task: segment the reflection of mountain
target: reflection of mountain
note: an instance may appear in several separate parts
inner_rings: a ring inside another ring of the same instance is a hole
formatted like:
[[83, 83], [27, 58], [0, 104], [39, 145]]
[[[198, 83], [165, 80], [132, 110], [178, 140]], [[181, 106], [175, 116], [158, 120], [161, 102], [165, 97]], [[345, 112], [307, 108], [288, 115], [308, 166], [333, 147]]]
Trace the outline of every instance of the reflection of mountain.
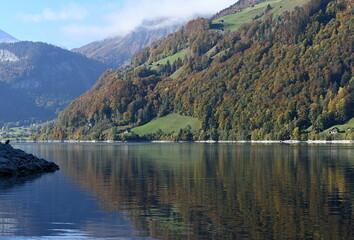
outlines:
[[44, 146], [40, 148], [41, 155], [55, 156], [60, 162], [62, 169], [84, 189], [92, 192], [99, 197], [101, 207], [106, 210], [125, 210], [139, 230], [147, 231], [153, 237], [169, 239], [187, 237], [191, 239], [199, 239], [202, 235], [204, 239], [293, 239], [314, 238], [343, 239], [354, 234], [353, 208], [354, 198], [354, 179], [350, 171], [350, 158], [354, 149], [343, 146], [324, 146], [320, 147], [280, 145], [274, 146], [255, 145], [139, 144], [127, 145], [77, 146]]

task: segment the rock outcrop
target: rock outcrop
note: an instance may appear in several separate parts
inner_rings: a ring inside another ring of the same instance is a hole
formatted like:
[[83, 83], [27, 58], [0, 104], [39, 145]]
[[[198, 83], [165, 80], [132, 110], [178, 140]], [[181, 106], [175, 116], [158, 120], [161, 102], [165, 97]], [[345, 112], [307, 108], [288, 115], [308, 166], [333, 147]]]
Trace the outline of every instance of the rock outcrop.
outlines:
[[39, 173], [52, 172], [59, 170], [59, 166], [54, 163], [37, 157], [31, 154], [29, 154], [19, 149], [15, 149], [9, 144], [4, 144], [0, 143], [0, 177], [22, 176]]

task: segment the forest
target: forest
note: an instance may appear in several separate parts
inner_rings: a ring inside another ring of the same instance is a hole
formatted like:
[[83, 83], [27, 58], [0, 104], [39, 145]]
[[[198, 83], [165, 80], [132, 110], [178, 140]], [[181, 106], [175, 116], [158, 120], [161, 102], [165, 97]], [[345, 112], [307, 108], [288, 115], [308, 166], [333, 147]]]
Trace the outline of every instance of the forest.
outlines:
[[[354, 132], [337, 135], [324, 134], [324, 130], [334, 125], [345, 123], [354, 117], [353, 38], [354, 8], [350, 0], [313, 0], [304, 6], [278, 16], [268, 14], [257, 20], [242, 26], [235, 32], [215, 28], [211, 19], [199, 18], [188, 23], [178, 31], [144, 49], [134, 57], [130, 66], [113, 71], [106, 71], [99, 79], [92, 89], [73, 101], [59, 116], [55, 122], [46, 125], [33, 137], [37, 139], [125, 140], [129, 139], [218, 140], [263, 140], [354, 139]], [[145, 124], [156, 118], [166, 116], [172, 113], [197, 118], [201, 123], [200, 131], [191, 131], [187, 128], [182, 130], [184, 134], [163, 133], [163, 134], [138, 135], [131, 133], [124, 136], [123, 132]], [[187, 52], [184, 57], [169, 62], [169, 57], [183, 51]], [[158, 61], [166, 60], [164, 64], [154, 64]]]

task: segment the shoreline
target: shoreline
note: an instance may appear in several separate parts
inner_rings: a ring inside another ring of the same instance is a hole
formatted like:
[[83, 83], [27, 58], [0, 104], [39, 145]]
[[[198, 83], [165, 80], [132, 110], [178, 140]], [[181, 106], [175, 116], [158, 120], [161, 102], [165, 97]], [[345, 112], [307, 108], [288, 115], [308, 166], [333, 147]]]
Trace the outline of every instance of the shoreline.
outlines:
[[35, 141], [25, 140], [21, 141], [11, 141], [12, 144], [21, 143], [52, 143], [65, 144], [88, 143], [101, 143], [105, 144], [124, 143], [145, 143], [143, 142], [152, 143], [207, 143], [211, 144], [220, 143], [250, 143], [273, 144], [298, 144], [302, 143], [309, 144], [354, 144], [354, 140], [309, 140], [305, 141], [293, 140], [218, 140], [220, 141], [212, 140], [207, 140], [203, 141], [199, 140], [195, 141], [175, 141], [169, 140], [135, 141], [118, 141], [108, 140], [104, 141], [94, 140], [47, 140]]

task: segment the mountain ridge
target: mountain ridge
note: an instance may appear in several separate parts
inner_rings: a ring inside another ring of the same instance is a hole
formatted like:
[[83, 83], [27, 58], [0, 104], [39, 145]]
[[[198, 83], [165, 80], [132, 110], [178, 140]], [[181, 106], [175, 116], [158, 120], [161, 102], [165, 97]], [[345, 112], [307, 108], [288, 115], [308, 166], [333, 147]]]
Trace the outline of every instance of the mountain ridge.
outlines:
[[9, 34], [4, 31], [0, 29], [0, 43], [4, 42], [9, 43], [13, 42], [17, 42], [18, 40]]

